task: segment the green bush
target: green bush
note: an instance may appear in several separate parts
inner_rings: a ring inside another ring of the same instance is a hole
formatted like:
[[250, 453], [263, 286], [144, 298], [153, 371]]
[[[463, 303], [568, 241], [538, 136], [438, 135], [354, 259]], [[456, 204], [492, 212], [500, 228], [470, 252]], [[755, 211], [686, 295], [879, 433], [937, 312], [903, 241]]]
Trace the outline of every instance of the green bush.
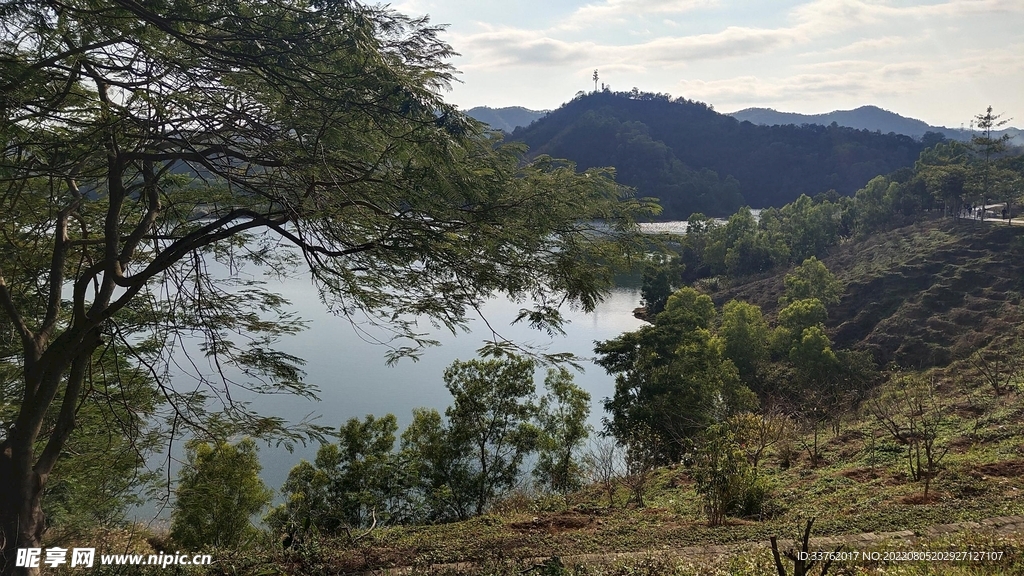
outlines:
[[175, 504], [172, 514], [171, 537], [186, 549], [201, 549], [209, 546], [238, 548], [246, 539], [254, 537], [256, 532], [250, 521], [251, 517], [261, 512], [271, 501], [272, 494], [259, 477], [260, 467], [255, 442], [247, 438], [234, 445], [224, 442], [215, 444], [193, 441], [186, 446], [187, 463], [180, 472]]

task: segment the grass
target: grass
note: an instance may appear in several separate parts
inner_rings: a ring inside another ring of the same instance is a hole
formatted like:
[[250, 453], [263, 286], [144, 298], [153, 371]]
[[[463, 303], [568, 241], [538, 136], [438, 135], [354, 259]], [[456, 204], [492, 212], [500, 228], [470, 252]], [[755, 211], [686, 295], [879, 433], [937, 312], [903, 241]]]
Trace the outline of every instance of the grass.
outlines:
[[[264, 566], [272, 564], [286, 573], [352, 573], [397, 566], [412, 566], [415, 574], [513, 574], [552, 556], [569, 559], [589, 555], [554, 574], [774, 574], [773, 564], [764, 547], [771, 535], [793, 536], [806, 518], [816, 517], [815, 537], [912, 530], [922, 534], [928, 526], [1001, 516], [1024, 515], [1024, 438], [1020, 424], [1024, 406], [1017, 392], [995, 398], [982, 383], [966, 386], [949, 381], [940, 387], [940, 410], [949, 417], [938, 444], [950, 447], [928, 499], [922, 498], [924, 483], [910, 481], [905, 447], [884, 434], [876, 418], [865, 409], [848, 416], [836, 435], [829, 431], [822, 447], [823, 463], [813, 467], [805, 453], [785, 469], [770, 455], [761, 471], [773, 487], [770, 508], [775, 512], [771, 518], [732, 518], [724, 526], [708, 527], [685, 467], [676, 466], [658, 469], [642, 510], [627, 504], [626, 489], [619, 487], [614, 507], [609, 508], [600, 489], [595, 486], [571, 496], [567, 503], [557, 498], [510, 498], [488, 515], [449, 525], [381, 528], [365, 541], [352, 546], [341, 539], [318, 538], [301, 552], [280, 553], [264, 548]], [[1021, 540], [977, 532], [905, 543], [896, 542], [874, 546], [881, 550], [1005, 550], [1004, 561], [984, 563], [941, 563], [860, 562], [839, 566], [847, 574], [1003, 574], [1020, 565]], [[683, 548], [731, 544], [756, 546], [757, 550], [722, 551], [710, 557], [678, 553]], [[634, 554], [627, 558], [614, 558], [614, 554]]]
[[[784, 467], [777, 453], [767, 455], [760, 472], [771, 487], [771, 496], [761, 518], [732, 518], [723, 526], [709, 527], [685, 466], [658, 469], [641, 509], [628, 504], [627, 489], [620, 485], [610, 508], [601, 489], [595, 485], [567, 498], [510, 496], [487, 515], [451, 525], [382, 527], [355, 545], [342, 538], [310, 537], [298, 548], [285, 551], [269, 536], [243, 551], [219, 553], [214, 569], [203, 573], [236, 574], [324, 574], [355, 573], [406, 566], [411, 574], [511, 575], [596, 575], [776, 574], [766, 545], [770, 535], [794, 537], [806, 518], [816, 518], [815, 537], [912, 530], [922, 535], [928, 526], [1024, 514], [1024, 381], [1011, 377], [1008, 393], [996, 397], [971, 355], [1008, 352], [1024, 313], [1020, 304], [1024, 285], [1024, 228], [930, 220], [839, 246], [824, 261], [847, 285], [846, 295], [830, 318], [830, 330], [838, 345], [871, 350], [881, 364], [898, 361], [935, 387], [935, 411], [940, 421], [937, 447], [948, 451], [925, 499], [923, 483], [911, 481], [906, 446], [887, 434], [867, 404], [845, 416], [834, 433], [826, 428], [821, 437], [821, 461], [814, 465], [799, 445], [810, 441], [810, 430], [795, 440], [796, 457]], [[837, 564], [830, 574], [1024, 574], [1023, 535], [999, 535], [977, 529], [968, 533], [923, 537], [913, 542], [876, 543], [858, 550], [998, 550], [1006, 553], [1000, 562], [861, 562]], [[758, 304], [770, 312], [776, 308], [783, 274], [730, 288], [715, 295], [717, 301], [739, 297]], [[683, 548], [727, 545], [707, 556]], [[136, 537], [130, 547], [153, 549]], [[158, 549], [165, 543], [150, 539]]]

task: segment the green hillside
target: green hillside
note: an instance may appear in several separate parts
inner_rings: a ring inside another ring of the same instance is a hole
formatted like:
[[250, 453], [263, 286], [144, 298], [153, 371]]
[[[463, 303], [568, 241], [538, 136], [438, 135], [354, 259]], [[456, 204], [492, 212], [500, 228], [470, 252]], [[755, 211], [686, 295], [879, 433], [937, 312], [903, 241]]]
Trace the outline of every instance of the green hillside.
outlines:
[[664, 219], [684, 219], [694, 211], [722, 217], [744, 204], [756, 207], [781, 206], [802, 194], [813, 195], [832, 189], [847, 196], [865, 185], [871, 177], [911, 165], [924, 147], [908, 136], [887, 135], [835, 126], [760, 126], [717, 113], [706, 104], [657, 94], [601, 92], [579, 96], [528, 127], [515, 130], [510, 139], [525, 142], [533, 153], [572, 159], [580, 167], [615, 166], [620, 182], [636, 187], [640, 195], [660, 198]]
[[[912, 369], [946, 365], [980, 347], [1005, 344], [1024, 319], [1021, 297], [1024, 292], [1024, 227], [936, 218], [876, 234], [856, 242], [848, 242], [832, 248], [822, 262], [847, 286], [841, 302], [830, 311], [827, 324], [838, 347], [869, 350], [880, 366], [893, 362]], [[777, 274], [722, 291], [714, 297], [719, 304], [733, 298], [758, 304], [768, 313], [776, 309], [783, 290], [783, 275]]]
[[[768, 538], [797, 539], [808, 517], [815, 520], [811, 551], [836, 549], [879, 555], [879, 559], [836, 562], [832, 574], [1012, 574], [1024, 567], [1024, 433], [1019, 424], [1024, 411], [1024, 364], [1009, 361], [1008, 352], [1019, 353], [1016, 341], [1022, 316], [1024, 227], [933, 218], [843, 243], [822, 259], [847, 286], [827, 323], [837, 345], [860, 348], [903, 365], [861, 401], [844, 406], [827, 420], [799, 414], [770, 416], [783, 432], [764, 442], [758, 472], [763, 492], [755, 511], [731, 514], [722, 525], [709, 526], [693, 460], [643, 471], [619, 467], [616, 478], [602, 482], [598, 472], [591, 472], [591, 484], [564, 497], [519, 490], [506, 496], [483, 515], [460, 522], [414, 526], [374, 526], [332, 536], [312, 531], [288, 534], [287, 548], [266, 535], [244, 551], [226, 552], [217, 574], [432, 574], [492, 576], [521, 574], [639, 576], [717, 574], [776, 575]], [[712, 294], [718, 303], [739, 297], [762, 305], [773, 323], [787, 270], [741, 280]], [[946, 562], [883, 560], [885, 554], [952, 551], [996, 552], [998, 559]], [[928, 436], [937, 461], [934, 470], [913, 464], [915, 443], [906, 439], [908, 421]], [[129, 545], [142, 552], [169, 546], [163, 536]], [[120, 543], [129, 535], [117, 533], [104, 537]], [[1005, 385], [1000, 391], [992, 386], [993, 374]], [[923, 402], [908, 409], [904, 404], [910, 397]], [[758, 443], [741, 445], [748, 456]]]
[[477, 106], [466, 111], [466, 115], [484, 123], [496, 130], [501, 130], [509, 133], [517, 128], [529, 126], [533, 122], [545, 115], [549, 111], [543, 110], [532, 110], [519, 106], [499, 108], [492, 108], [484, 106]]

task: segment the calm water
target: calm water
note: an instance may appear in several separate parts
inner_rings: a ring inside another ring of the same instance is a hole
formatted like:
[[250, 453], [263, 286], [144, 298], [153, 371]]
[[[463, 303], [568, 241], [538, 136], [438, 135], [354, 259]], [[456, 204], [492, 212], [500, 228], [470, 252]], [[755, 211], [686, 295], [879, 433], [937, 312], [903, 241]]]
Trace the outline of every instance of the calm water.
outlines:
[[[467, 360], [477, 357], [476, 352], [492, 334], [479, 317], [470, 321], [471, 332], [456, 335], [434, 329], [427, 322], [421, 323], [442, 345], [427, 349], [417, 363], [406, 358], [390, 368], [385, 362], [386, 349], [382, 346], [368, 342], [363, 334], [347, 320], [326, 313], [312, 285], [299, 281], [288, 281], [280, 286], [281, 293], [294, 303], [293, 309], [310, 323], [308, 330], [282, 341], [280, 349], [306, 359], [306, 382], [319, 387], [319, 402], [287, 396], [256, 397], [252, 405], [262, 413], [278, 415], [294, 422], [310, 417], [318, 418], [317, 423], [337, 428], [349, 418], [392, 413], [398, 418], [400, 430], [411, 421], [411, 410], [417, 407], [435, 408], [443, 413], [451, 398], [443, 383], [442, 373], [456, 359]], [[599, 427], [602, 414], [600, 401], [614, 392], [614, 380], [590, 361], [595, 341], [609, 339], [643, 324], [632, 316], [632, 310], [639, 305], [639, 291], [634, 288], [616, 288], [592, 314], [569, 310], [565, 336], [552, 337], [524, 326], [510, 324], [522, 306], [503, 298], [492, 300], [482, 309], [487, 321], [504, 336], [517, 342], [542, 347], [551, 352], [571, 352], [589, 360], [581, 363], [586, 371], [576, 374], [577, 383], [591, 393], [593, 405], [590, 420], [595, 427]], [[282, 485], [289, 471], [301, 458], [312, 459], [318, 446], [311, 446], [289, 453], [282, 449], [262, 448], [261, 453], [264, 480], [275, 489]], [[539, 372], [535, 382], [541, 388], [543, 375]]]
[[[400, 432], [411, 420], [411, 409], [418, 407], [434, 408], [443, 413], [451, 398], [444, 386], [442, 376], [444, 369], [456, 359], [467, 360], [477, 357], [476, 351], [491, 337], [491, 331], [479, 317], [470, 321], [470, 332], [455, 335], [422, 322], [420, 328], [441, 342], [440, 346], [428, 348], [417, 362], [405, 358], [390, 368], [385, 361], [386, 347], [370, 342], [365, 329], [326, 311], [315, 288], [308, 279], [293, 278], [268, 280], [265, 288], [278, 292], [292, 303], [289, 309], [308, 322], [308, 330], [280, 340], [279, 349], [305, 359], [306, 382], [317, 387], [319, 400], [315, 401], [284, 395], [246, 397], [235, 392], [233, 397], [249, 400], [258, 413], [283, 417], [292, 423], [313, 419], [317, 424], [337, 428], [350, 418], [393, 413], [398, 419]], [[565, 335], [552, 337], [523, 325], [509, 325], [524, 305], [502, 298], [492, 299], [482, 309], [487, 321], [503, 336], [516, 342], [540, 347], [549, 352], [571, 352], [581, 357], [584, 371], [575, 373], [576, 382], [590, 393], [592, 398], [591, 424], [599, 430], [602, 415], [601, 400], [614, 394], [614, 380], [591, 361], [595, 341], [613, 338], [643, 324], [631, 315], [640, 299], [636, 278], [623, 280], [591, 314], [569, 309], [562, 310], [566, 320]], [[290, 469], [302, 459], [313, 460], [319, 444], [297, 447], [291, 454], [283, 448], [260, 445], [264, 481], [276, 491], [282, 486]], [[140, 520], [156, 516], [167, 517], [168, 511], [159, 511], [152, 502], [133, 513]], [[543, 372], [539, 370], [535, 379], [539, 392], [542, 387]], [[182, 457], [180, 442], [172, 452], [175, 461]], [[177, 477], [177, 462], [171, 465], [171, 477]], [[156, 464], [165, 465], [166, 457], [154, 458]], [[174, 382], [189, 382], [189, 378], [177, 377]]]

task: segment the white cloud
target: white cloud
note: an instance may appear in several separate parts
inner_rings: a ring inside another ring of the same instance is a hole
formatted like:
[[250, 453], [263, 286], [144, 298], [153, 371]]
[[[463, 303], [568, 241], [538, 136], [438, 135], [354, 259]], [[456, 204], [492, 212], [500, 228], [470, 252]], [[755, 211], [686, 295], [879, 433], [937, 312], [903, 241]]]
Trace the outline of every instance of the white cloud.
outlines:
[[835, 55], [856, 54], [860, 53], [884, 50], [889, 51], [905, 46], [914, 41], [921, 40], [928, 35], [924, 33], [919, 33], [916, 37], [889, 35], [880, 37], [862, 39], [839, 46], [826, 49], [820, 54], [827, 55]]
[[713, 103], [726, 110], [731, 107], [755, 105], [762, 106], [780, 102], [797, 100], [812, 101], [839, 93], [845, 96], [856, 96], [886, 92], [881, 85], [873, 80], [872, 75], [860, 72], [829, 74], [801, 74], [783, 78], [766, 78], [755, 76], [745, 76], [713, 81], [691, 80], [683, 80], [678, 83], [678, 90], [682, 96]]
[[603, 24], [635, 18], [639, 15], [666, 14], [678, 14], [712, 6], [718, 4], [718, 0], [607, 0], [596, 4], [588, 4], [577, 9], [560, 27], [573, 29], [591, 25]]
[[599, 49], [593, 42], [567, 42], [550, 37], [542, 32], [511, 28], [497, 28], [459, 38], [453, 41], [454, 46], [460, 53], [473, 55], [470, 63], [463, 68], [470, 69], [479, 66], [489, 67], [514, 65], [549, 66], [571, 63], [577, 63]]
[[675, 37], [661, 37], [645, 42], [620, 46], [603, 45], [588, 41], [569, 42], [556, 39], [545, 33], [507, 28], [487, 31], [463, 37], [455, 42], [456, 49], [465, 54], [472, 54], [473, 58], [466, 67], [514, 65], [535, 66], [552, 66], [570, 63], [581, 64], [585, 62], [597, 63], [603, 66], [618, 64], [667, 65], [682, 65], [693, 61], [710, 60], [763, 53], [780, 46], [800, 41], [800, 33], [787, 30], [730, 27], [717, 33]]

